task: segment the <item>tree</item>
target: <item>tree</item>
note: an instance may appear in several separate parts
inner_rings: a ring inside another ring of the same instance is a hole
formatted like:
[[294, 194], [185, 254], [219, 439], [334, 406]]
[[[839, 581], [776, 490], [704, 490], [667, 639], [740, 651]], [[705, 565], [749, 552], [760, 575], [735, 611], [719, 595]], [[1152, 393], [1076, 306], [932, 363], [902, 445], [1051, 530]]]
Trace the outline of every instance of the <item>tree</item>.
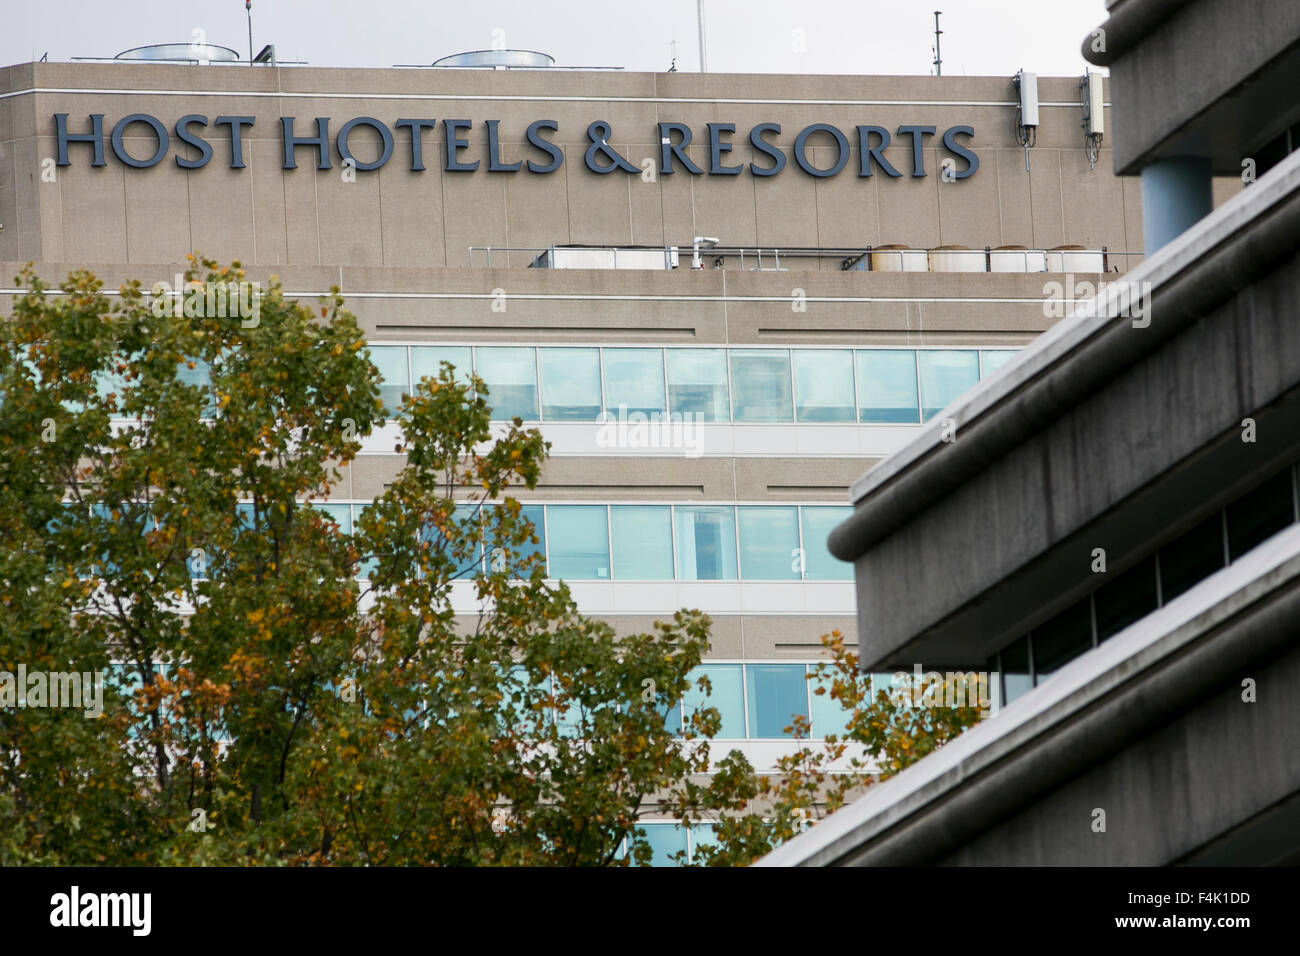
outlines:
[[[0, 662], [21, 662], [29, 673], [107, 675], [100, 717], [67, 707], [0, 707], [0, 864], [619, 864], [650, 859], [639, 821], [650, 809], [717, 824], [721, 843], [700, 862], [746, 863], [871, 779], [865, 761], [841, 778], [824, 773], [838, 743], [794, 757], [778, 779], [756, 776], [738, 752], [712, 759], [707, 744], [721, 724], [713, 707], [690, 714], [680, 741], [664, 723], [708, 647], [708, 618], [684, 610], [649, 633], [617, 638], [608, 624], [581, 616], [565, 584], [547, 581], [535, 534], [510, 489], [535, 486], [547, 448], [539, 433], [518, 421], [494, 435], [486, 386], [446, 365], [402, 402], [402, 463], [384, 492], [360, 512], [353, 528], [332, 518], [325, 503], [385, 411], [361, 330], [335, 289], [315, 314], [271, 285], [252, 294], [242, 269], [192, 257], [184, 290], [144, 289], [131, 281], [112, 302], [90, 272], [73, 272], [55, 295], [29, 268], [0, 337]], [[855, 694], [850, 659], [832, 642], [840, 700], [857, 708], [851, 734], [890, 747]], [[476, 615], [455, 614], [452, 595], [478, 604]]]

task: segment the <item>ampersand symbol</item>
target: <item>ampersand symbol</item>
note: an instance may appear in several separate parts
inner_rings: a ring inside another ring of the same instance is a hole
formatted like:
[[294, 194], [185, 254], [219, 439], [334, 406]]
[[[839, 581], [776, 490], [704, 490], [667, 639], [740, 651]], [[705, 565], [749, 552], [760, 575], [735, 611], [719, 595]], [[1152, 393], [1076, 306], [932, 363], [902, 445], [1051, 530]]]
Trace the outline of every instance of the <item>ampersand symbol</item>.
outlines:
[[[608, 139], [611, 134], [610, 124], [605, 121], [597, 120], [588, 125], [587, 135], [592, 144], [586, 149], [585, 162], [588, 168], [595, 172], [602, 174], [612, 172], [616, 167], [630, 173], [640, 173], [640, 169], [631, 163], [607, 143]], [[605, 165], [598, 164], [595, 159], [598, 152], [611, 162]]]

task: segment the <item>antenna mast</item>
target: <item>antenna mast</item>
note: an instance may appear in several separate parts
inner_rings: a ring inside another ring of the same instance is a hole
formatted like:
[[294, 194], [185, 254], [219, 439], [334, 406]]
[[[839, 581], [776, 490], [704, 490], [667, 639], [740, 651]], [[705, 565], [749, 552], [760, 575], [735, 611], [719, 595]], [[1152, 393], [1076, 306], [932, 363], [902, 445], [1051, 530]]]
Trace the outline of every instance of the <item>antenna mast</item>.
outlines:
[[942, 75], [940, 43], [940, 37], [942, 33], [939, 24], [939, 19], [942, 11], [934, 10], [935, 24], [935, 42], [934, 49], [935, 57], [933, 63], [938, 77]]
[[704, 13], [704, 0], [697, 0], [697, 12], [699, 44], [700, 72], [702, 73], [707, 72], [705, 18]]

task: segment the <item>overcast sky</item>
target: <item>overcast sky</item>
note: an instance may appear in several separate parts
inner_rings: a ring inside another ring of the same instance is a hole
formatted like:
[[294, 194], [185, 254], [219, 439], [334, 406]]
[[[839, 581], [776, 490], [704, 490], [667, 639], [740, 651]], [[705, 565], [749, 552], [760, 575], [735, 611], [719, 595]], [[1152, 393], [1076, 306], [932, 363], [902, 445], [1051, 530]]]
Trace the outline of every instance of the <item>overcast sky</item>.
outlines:
[[[1104, 0], [704, 0], [709, 72], [924, 74], [932, 73], [934, 9], [941, 9], [943, 73], [1009, 76], [1021, 68], [1044, 75], [1080, 75], [1086, 68], [1079, 51], [1082, 39], [1106, 18]], [[699, 70], [696, 0], [365, 0], [253, 0], [254, 46], [275, 43], [278, 57], [319, 66], [387, 67], [396, 64], [427, 64], [445, 54], [502, 45], [551, 53], [560, 66], [618, 66], [637, 71], [664, 71], [670, 65], [672, 41], [677, 40], [678, 69]], [[141, 44], [184, 41], [201, 29], [209, 42], [232, 47], [247, 56], [248, 40], [244, 0], [33, 0], [6, 0], [0, 39], [0, 65], [50, 58], [107, 57]]]

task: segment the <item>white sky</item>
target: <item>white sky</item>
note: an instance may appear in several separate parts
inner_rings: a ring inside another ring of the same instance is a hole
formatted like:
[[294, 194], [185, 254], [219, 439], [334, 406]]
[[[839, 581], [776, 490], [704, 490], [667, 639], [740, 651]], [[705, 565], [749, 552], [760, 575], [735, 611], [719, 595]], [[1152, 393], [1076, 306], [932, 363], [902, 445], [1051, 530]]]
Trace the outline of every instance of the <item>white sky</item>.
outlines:
[[[1080, 75], [1086, 68], [1078, 49], [1085, 35], [1106, 19], [1104, 0], [704, 0], [709, 72], [931, 74], [934, 9], [941, 9], [943, 74], [1011, 76], [1021, 68], [1044, 75]], [[696, 0], [468, 0], [253, 0], [253, 37], [256, 50], [273, 41], [281, 60], [305, 60], [316, 66], [388, 67], [397, 64], [426, 64], [449, 53], [492, 47], [498, 37], [508, 46], [551, 53], [562, 66], [618, 66], [637, 71], [666, 71], [676, 39], [679, 70], [698, 70]], [[188, 41], [196, 28], [204, 31], [208, 42], [233, 47], [246, 57], [249, 44], [243, 0], [5, 0], [0, 37], [0, 66], [41, 58], [110, 57], [124, 49], [149, 43]]]

